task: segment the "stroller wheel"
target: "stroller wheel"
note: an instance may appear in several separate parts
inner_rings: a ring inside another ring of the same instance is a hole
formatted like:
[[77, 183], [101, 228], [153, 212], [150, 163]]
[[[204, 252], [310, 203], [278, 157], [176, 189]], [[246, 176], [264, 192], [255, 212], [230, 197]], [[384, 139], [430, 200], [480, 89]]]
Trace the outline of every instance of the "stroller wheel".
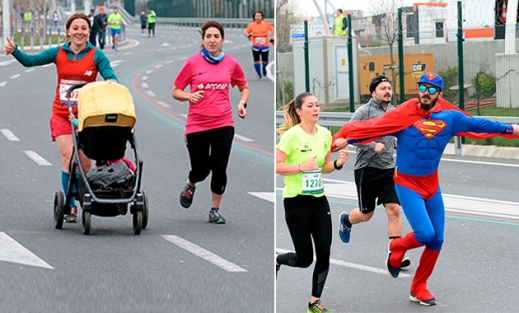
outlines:
[[148, 208], [148, 200], [145, 191], [142, 191], [143, 204], [142, 229], [146, 229], [148, 222], [149, 211]]
[[82, 210], [82, 219], [83, 233], [84, 235], [88, 235], [90, 234], [91, 224], [91, 212], [86, 210]]
[[54, 202], [54, 220], [55, 228], [58, 229], [62, 229], [64, 217], [64, 195], [63, 191], [58, 191], [55, 193]]
[[143, 217], [143, 212], [138, 210], [136, 210], [133, 215], [133, 230], [135, 235], [140, 235], [142, 227]]

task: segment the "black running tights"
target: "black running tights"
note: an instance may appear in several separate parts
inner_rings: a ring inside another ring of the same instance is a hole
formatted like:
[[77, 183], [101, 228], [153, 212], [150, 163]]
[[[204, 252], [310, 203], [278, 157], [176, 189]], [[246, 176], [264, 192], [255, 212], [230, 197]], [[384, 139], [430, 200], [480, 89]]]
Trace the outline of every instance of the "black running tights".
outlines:
[[312, 281], [312, 296], [319, 298], [321, 296], [328, 273], [330, 261], [330, 253], [332, 238], [332, 224], [329, 204], [325, 196], [320, 197], [306, 196], [299, 195], [293, 198], [284, 198], [285, 218], [293, 243], [295, 249], [295, 253], [290, 253], [280, 254], [277, 258], [278, 263], [289, 266], [305, 268], [310, 266], [313, 261], [313, 254], [312, 239], [315, 246], [316, 254], [316, 261]]
[[234, 134], [234, 127], [229, 126], [193, 133], [187, 134], [185, 138], [191, 165], [191, 169], [189, 173], [189, 179], [191, 183], [196, 183], [205, 180], [211, 171], [212, 172], [211, 183], [211, 191], [218, 195], [222, 195], [225, 190], [227, 182], [227, 176], [226, 172], [229, 160]]

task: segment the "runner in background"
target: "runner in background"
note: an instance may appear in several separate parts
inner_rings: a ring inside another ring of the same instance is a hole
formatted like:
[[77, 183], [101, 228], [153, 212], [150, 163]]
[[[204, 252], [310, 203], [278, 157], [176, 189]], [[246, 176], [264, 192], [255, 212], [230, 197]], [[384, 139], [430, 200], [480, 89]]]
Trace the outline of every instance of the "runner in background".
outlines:
[[118, 8], [114, 7], [113, 12], [109, 15], [108, 20], [108, 24], [110, 25], [112, 40], [112, 49], [116, 51], [118, 51], [118, 42], [119, 36], [121, 32], [121, 25], [123, 24], [123, 20], [122, 15], [118, 12]]
[[[274, 35], [275, 33], [274, 28], [270, 22], [264, 20], [264, 15], [262, 11], [256, 11], [252, 16], [253, 22], [249, 23], [244, 32], [246, 37], [252, 42], [252, 51], [255, 69], [257, 74], [257, 78], [260, 79], [267, 76], [266, 67], [268, 63], [269, 53], [269, 42], [274, 45]], [[271, 38], [269, 41], [269, 31], [271, 34]]]

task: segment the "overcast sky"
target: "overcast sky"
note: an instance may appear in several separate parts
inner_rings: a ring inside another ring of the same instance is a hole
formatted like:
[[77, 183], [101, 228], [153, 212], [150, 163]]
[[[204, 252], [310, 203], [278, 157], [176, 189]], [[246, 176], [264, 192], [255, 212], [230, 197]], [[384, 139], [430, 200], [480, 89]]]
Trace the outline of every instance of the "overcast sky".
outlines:
[[[365, 16], [369, 11], [371, 0], [329, 0], [326, 4], [326, 8], [328, 13], [333, 13], [334, 11], [330, 3], [336, 8], [340, 8], [344, 10], [360, 10], [364, 11]], [[313, 0], [292, 0], [297, 9], [296, 13], [299, 14], [313, 16], [317, 16], [318, 12], [316, 8]], [[411, 5], [415, 2], [429, 2], [426, 0], [414, 0], [401, 0], [406, 5]], [[316, 0], [317, 3], [324, 12], [325, 8], [325, 0]]]

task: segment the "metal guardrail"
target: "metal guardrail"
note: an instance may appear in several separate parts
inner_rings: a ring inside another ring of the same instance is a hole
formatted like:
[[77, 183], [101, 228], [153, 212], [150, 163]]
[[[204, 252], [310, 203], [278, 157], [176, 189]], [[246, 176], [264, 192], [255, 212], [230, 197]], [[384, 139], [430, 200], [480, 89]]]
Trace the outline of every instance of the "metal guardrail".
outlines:
[[[318, 124], [325, 127], [338, 126], [342, 126], [350, 120], [353, 114], [349, 112], [320, 112], [320, 118]], [[491, 120], [497, 121], [508, 124], [519, 124], [519, 117], [513, 117], [491, 116], [477, 116]], [[283, 111], [276, 111], [276, 124], [279, 125], [285, 121]]]
[[[188, 27], [200, 27], [204, 23], [209, 20], [215, 20], [222, 24], [223, 28], [241, 28], [245, 29], [248, 24], [253, 21], [249, 18], [244, 19], [222, 18], [171, 18], [157, 17], [156, 22], [157, 24], [177, 26]], [[267, 20], [274, 25], [274, 20], [266, 19]]]
[[[318, 124], [325, 127], [338, 126], [338, 127], [342, 126], [350, 120], [353, 114], [349, 112], [320, 112], [320, 118]], [[519, 117], [512, 117], [490, 116], [478, 116], [484, 118], [491, 120], [497, 121], [508, 124], [519, 124]], [[454, 139], [455, 155], [463, 155], [462, 150], [462, 142], [461, 137], [455, 135]], [[276, 111], [276, 125], [280, 125], [285, 121], [283, 111]]]

